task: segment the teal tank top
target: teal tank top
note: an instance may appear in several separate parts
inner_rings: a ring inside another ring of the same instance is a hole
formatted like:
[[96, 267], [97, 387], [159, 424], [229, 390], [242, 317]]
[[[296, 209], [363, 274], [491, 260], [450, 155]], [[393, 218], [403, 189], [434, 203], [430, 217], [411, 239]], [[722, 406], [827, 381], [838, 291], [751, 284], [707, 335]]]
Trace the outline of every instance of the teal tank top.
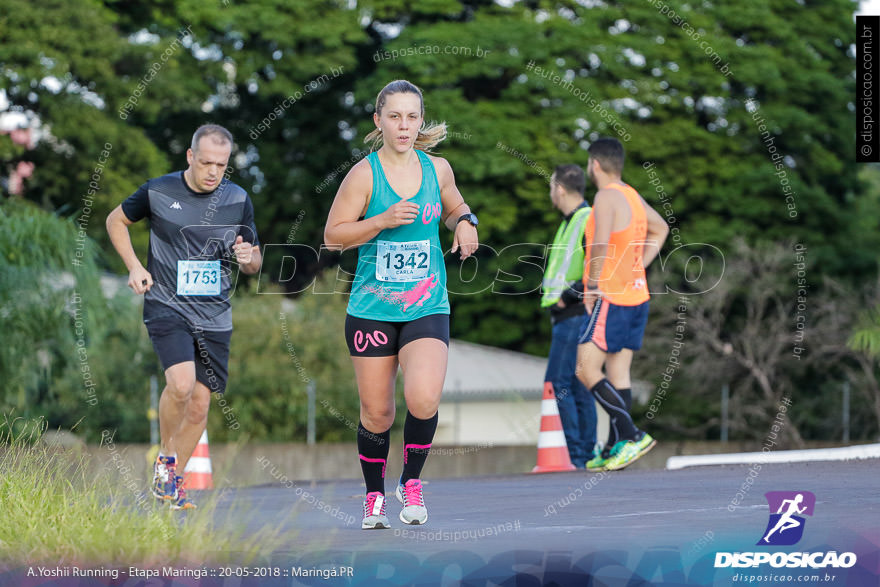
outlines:
[[[419, 216], [410, 224], [384, 230], [359, 248], [358, 262], [347, 311], [351, 316], [369, 319], [396, 322], [411, 321], [431, 314], [449, 314], [446, 272], [443, 253], [439, 239], [439, 226], [442, 221], [442, 206], [438, 181], [433, 164], [424, 152], [416, 150], [422, 168], [422, 181], [418, 193], [408, 200], [420, 206]], [[373, 182], [371, 199], [364, 217], [369, 218], [382, 213], [400, 200], [385, 177], [377, 153], [373, 151], [367, 158], [372, 170]]]

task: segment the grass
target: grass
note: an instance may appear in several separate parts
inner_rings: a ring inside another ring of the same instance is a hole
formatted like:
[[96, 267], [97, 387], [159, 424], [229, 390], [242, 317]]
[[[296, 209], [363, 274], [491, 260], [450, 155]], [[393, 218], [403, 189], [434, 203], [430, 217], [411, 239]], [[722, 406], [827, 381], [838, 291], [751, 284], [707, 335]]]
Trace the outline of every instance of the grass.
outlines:
[[47, 426], [41, 421], [23, 422], [19, 419], [11, 422], [7, 419], [0, 428], [0, 567], [45, 563], [55, 565], [80, 564], [159, 566], [173, 564], [205, 564], [229, 562], [234, 554], [238, 563], [245, 564], [277, 540], [278, 529], [266, 529], [244, 539], [244, 526], [234, 521], [247, 518], [233, 515], [235, 504], [222, 521], [216, 519], [217, 495], [200, 495], [199, 509], [183, 512], [160, 506], [144, 486], [139, 486], [108, 458], [110, 466], [94, 467], [88, 457], [70, 449], [48, 445], [40, 440]]

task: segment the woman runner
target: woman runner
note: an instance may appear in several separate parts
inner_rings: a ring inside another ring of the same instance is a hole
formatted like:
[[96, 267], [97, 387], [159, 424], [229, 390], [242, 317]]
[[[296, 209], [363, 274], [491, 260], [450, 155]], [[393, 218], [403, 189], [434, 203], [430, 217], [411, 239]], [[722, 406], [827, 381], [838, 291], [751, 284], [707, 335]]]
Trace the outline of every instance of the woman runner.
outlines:
[[458, 190], [448, 161], [425, 153], [446, 137], [445, 123], [424, 125], [424, 106], [421, 91], [407, 80], [396, 80], [383, 87], [377, 98], [373, 118], [376, 128], [364, 140], [373, 144], [373, 151], [350, 170], [340, 186], [328, 216], [323, 239], [329, 248], [341, 250], [359, 247], [358, 264], [347, 311], [345, 334], [354, 367], [361, 404], [357, 443], [366, 489], [362, 529], [390, 528], [385, 506], [384, 481], [391, 427], [395, 416], [394, 391], [398, 365], [403, 373], [407, 412], [404, 427], [404, 467], [395, 492], [403, 507], [399, 517], [405, 524], [424, 524], [428, 518], [419, 478], [437, 427], [439, 402], [446, 372], [449, 335], [449, 307], [444, 259], [439, 239], [440, 221], [455, 233], [451, 253], [459, 252], [462, 261], [478, 249], [477, 221]]

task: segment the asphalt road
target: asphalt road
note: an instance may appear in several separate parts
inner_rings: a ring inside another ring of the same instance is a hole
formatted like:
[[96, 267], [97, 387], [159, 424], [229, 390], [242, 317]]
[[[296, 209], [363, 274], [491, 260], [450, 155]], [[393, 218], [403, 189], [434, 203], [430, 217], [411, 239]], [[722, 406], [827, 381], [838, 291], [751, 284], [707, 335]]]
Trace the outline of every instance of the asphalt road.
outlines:
[[[363, 489], [360, 481], [300, 482], [277, 475], [278, 484], [192, 493], [200, 508], [181, 516], [212, 516], [218, 530], [230, 533], [243, 545], [239, 553], [217, 553], [209, 559], [234, 561], [220, 566], [198, 561], [169, 568], [173, 572], [198, 572], [205, 576], [175, 576], [166, 570], [151, 579], [123, 569], [117, 579], [33, 577], [33, 567], [0, 573], [0, 586], [232, 587], [314, 585], [397, 586], [401, 585], [534, 586], [610, 586], [821, 585], [825, 587], [879, 587], [880, 575], [880, 460], [696, 467], [673, 471], [639, 469], [593, 474], [583, 472], [430, 480], [430, 460], [424, 485], [430, 520], [423, 526], [405, 526], [397, 517], [401, 507], [389, 491], [390, 530], [360, 530]], [[815, 495], [815, 508], [803, 514], [801, 525], [784, 536], [794, 541], [789, 545], [757, 546], [767, 532], [771, 511], [764, 494], [776, 490]], [[761, 558], [758, 567], [716, 566], [734, 562], [735, 553], [758, 553], [736, 559], [745, 565]], [[798, 563], [803, 558], [805, 552], [814, 567], [772, 566]]]
[[[425, 480], [425, 498], [430, 518], [425, 526], [406, 526], [396, 518], [401, 508], [389, 488], [388, 514], [393, 526], [391, 530], [360, 530], [363, 489], [359, 481], [309, 483], [281, 479], [279, 484], [223, 491], [214, 514], [218, 523], [243, 531], [244, 542], [271, 544], [239, 574], [252, 574], [250, 568], [267, 568], [279, 578], [240, 577], [235, 584], [320, 585], [719, 585], [748, 583], [851, 586], [880, 586], [880, 463], [876, 460], [787, 464], [699, 467], [675, 471], [639, 470], [592, 474], [582, 472], [459, 479]], [[776, 547], [755, 546], [767, 528], [769, 509], [765, 491], [810, 491], [817, 497], [813, 515], [805, 518], [802, 538], [796, 545]], [[714, 568], [717, 552], [854, 552], [858, 562], [849, 568], [775, 568], [766, 563], [757, 568]]]

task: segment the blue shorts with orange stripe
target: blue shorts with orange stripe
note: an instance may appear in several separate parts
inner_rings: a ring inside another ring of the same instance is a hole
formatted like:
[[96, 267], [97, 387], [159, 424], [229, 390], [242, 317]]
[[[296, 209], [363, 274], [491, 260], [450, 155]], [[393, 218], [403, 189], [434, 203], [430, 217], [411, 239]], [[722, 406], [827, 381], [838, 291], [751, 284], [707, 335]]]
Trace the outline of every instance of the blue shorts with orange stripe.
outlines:
[[613, 304], [600, 297], [597, 301], [592, 313], [584, 321], [579, 333], [578, 344], [592, 342], [603, 351], [610, 353], [615, 353], [627, 348], [635, 351], [640, 349], [649, 311], [649, 300], [637, 306], [622, 306]]

